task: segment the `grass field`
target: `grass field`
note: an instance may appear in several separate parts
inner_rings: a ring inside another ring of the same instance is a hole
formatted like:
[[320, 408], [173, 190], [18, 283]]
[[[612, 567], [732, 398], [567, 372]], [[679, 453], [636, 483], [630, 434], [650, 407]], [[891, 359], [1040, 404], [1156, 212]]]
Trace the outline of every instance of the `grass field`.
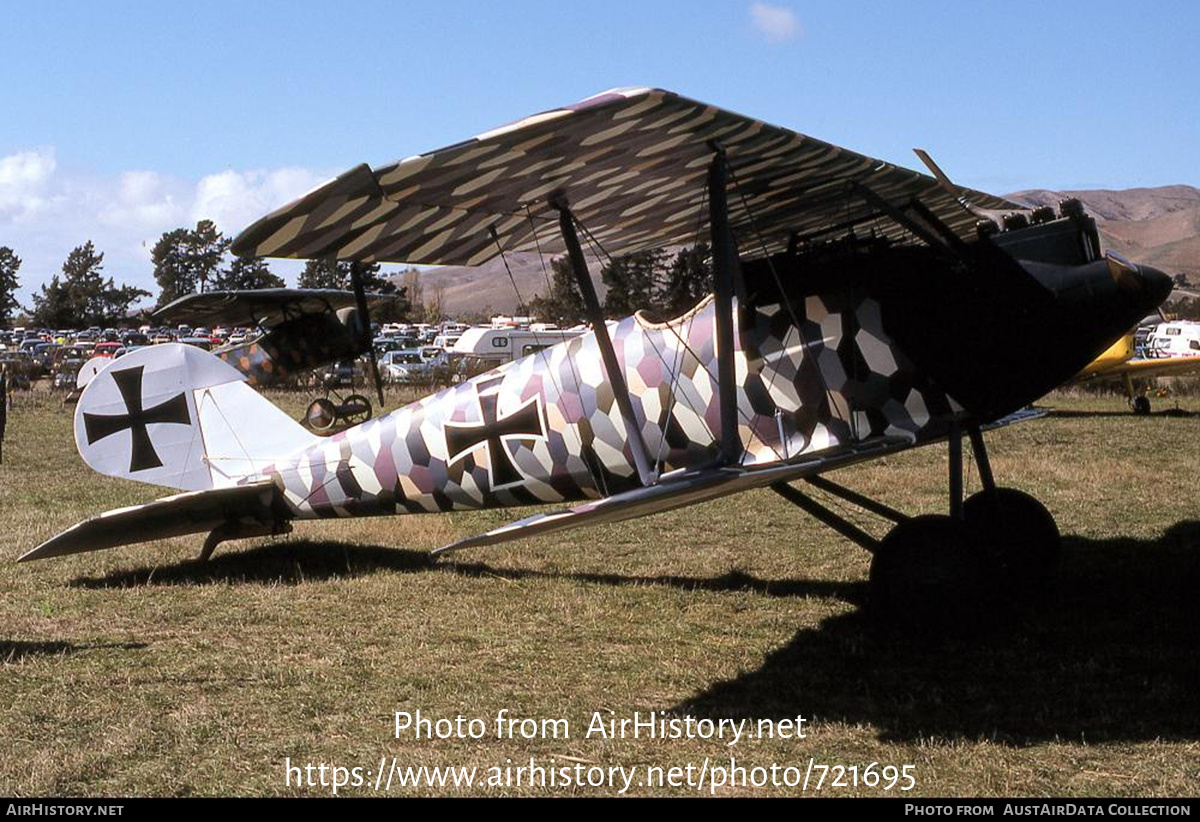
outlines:
[[[290, 538], [227, 544], [207, 565], [194, 562], [202, 539], [184, 539], [18, 566], [14, 558], [82, 517], [164, 495], [153, 487], [98, 477], [81, 463], [71, 441], [71, 412], [47, 397], [20, 397], [9, 423], [0, 476], [0, 795], [188, 795], [329, 794], [329, 789], [286, 787], [284, 761], [377, 769], [382, 757], [413, 765], [499, 766], [524, 763], [683, 767], [736, 757], [740, 766], [915, 765], [916, 795], [1195, 796], [1200, 790], [1200, 500], [1200, 415], [1130, 417], [1121, 400], [1051, 397], [1055, 415], [989, 435], [997, 478], [1036, 495], [1056, 514], [1065, 539], [1061, 581], [1049, 601], [1027, 606], [982, 638], [923, 641], [883, 632], [862, 614], [869, 557], [769, 492], [755, 492], [655, 517], [463, 554], [456, 560], [427, 564], [427, 550], [527, 513], [495, 512], [301, 524]], [[806, 740], [584, 739], [593, 711], [621, 718], [658, 710], [714, 719], [808, 718]], [[912, 513], [943, 510], [945, 449], [926, 448], [840, 472], [836, 479]], [[419, 710], [425, 717], [493, 719], [502, 708], [519, 718], [569, 720], [570, 739], [417, 740], [393, 735], [393, 712]], [[508, 786], [469, 793], [561, 795], [570, 791]], [[724, 794], [795, 794], [798, 789], [738, 787]], [[825, 795], [882, 795], [880, 789], [824, 788]], [[690, 794], [693, 789], [633, 787], [631, 794]], [[456, 793], [466, 789], [393, 789], [392, 794]]]

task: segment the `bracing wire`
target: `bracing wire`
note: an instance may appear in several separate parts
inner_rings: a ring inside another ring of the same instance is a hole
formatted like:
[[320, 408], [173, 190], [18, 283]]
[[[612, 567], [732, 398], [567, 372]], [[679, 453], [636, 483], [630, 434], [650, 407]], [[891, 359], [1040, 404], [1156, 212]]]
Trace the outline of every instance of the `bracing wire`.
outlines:
[[[821, 381], [822, 387], [832, 415], [837, 408], [833, 393], [819, 365], [819, 359], [815, 359], [808, 342], [804, 337], [801, 323], [794, 305], [783, 286], [782, 279], [769, 252], [768, 246], [760, 230], [758, 222], [737, 174], [731, 164], [725, 161], [726, 168], [733, 183], [744, 211], [790, 318], [805, 358], [813, 358], [816, 373]], [[779, 373], [777, 367], [772, 373], [767, 389], [769, 394]], [[785, 334], [782, 344], [783, 350], [781, 354], [786, 351], [789, 334]]]

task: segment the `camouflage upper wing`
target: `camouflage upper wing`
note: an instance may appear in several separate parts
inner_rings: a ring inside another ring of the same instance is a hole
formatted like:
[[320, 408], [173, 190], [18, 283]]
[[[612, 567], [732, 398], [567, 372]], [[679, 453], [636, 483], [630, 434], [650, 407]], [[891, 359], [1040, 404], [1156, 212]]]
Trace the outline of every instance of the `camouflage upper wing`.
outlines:
[[[301, 315], [336, 311], [356, 305], [354, 292], [331, 289], [299, 289], [277, 288], [255, 290], [217, 291], [186, 295], [155, 311], [151, 316], [157, 322], [171, 325], [185, 323], [195, 326], [217, 326], [221, 325], [270, 327]], [[372, 308], [396, 298], [390, 294], [367, 294], [368, 305]]]
[[[850, 182], [863, 183], [898, 206], [915, 196], [963, 238], [973, 235], [975, 219], [933, 178], [795, 132], [656, 89], [615, 89], [567, 107], [544, 112], [455, 145], [374, 169], [361, 165], [250, 226], [234, 241], [234, 251], [242, 255], [478, 266], [503, 251], [561, 253], [563, 248], [548, 197], [564, 195], [578, 220], [610, 254], [693, 243], [706, 200], [706, 173], [716, 143], [726, 150], [738, 203], [744, 198], [755, 223], [740, 206], [730, 217], [748, 257], [774, 250], [792, 234], [809, 235], [879, 218], [871, 205], [847, 193]], [[961, 188], [957, 192], [985, 209], [1014, 209], [1020, 206], [989, 195]], [[900, 227], [883, 219], [878, 231], [902, 236]]]

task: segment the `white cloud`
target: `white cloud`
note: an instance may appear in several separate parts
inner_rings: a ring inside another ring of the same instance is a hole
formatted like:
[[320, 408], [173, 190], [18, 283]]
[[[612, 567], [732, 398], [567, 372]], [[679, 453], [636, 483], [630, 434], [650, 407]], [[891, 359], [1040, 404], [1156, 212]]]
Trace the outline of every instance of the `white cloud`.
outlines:
[[770, 42], [777, 43], [797, 38], [804, 32], [796, 14], [788, 8], [757, 2], [750, 6], [751, 19], [756, 30]]
[[145, 171], [132, 171], [120, 174], [117, 179], [115, 191], [110, 198], [105, 191], [100, 197], [107, 201], [100, 209], [96, 217], [101, 224], [119, 229], [151, 232], [164, 224], [177, 223], [186, 216], [178, 201], [187, 198], [186, 187], [178, 182], [155, 172]]
[[[0, 158], [0, 245], [11, 246], [23, 262], [19, 274], [22, 289], [19, 298], [28, 305], [31, 296], [57, 272], [72, 249], [90, 239], [105, 256], [105, 273], [120, 282], [155, 291], [150, 252], [163, 232], [194, 225], [200, 219], [212, 219], [220, 230], [231, 238], [257, 218], [303, 195], [331, 175], [300, 168], [218, 172], [194, 182], [147, 170], [133, 170], [114, 175], [91, 175], [60, 169], [55, 150], [51, 147], [20, 151]], [[293, 272], [295, 266], [271, 262], [283, 277]]]
[[47, 148], [20, 152], [0, 158], [0, 220], [20, 219], [43, 208], [47, 204], [46, 191], [57, 166], [54, 148]]
[[197, 185], [190, 212], [192, 224], [201, 219], [212, 219], [225, 233], [236, 234], [256, 219], [280, 206], [301, 196], [326, 179], [327, 175], [318, 175], [306, 169], [296, 168], [286, 168], [270, 171], [259, 170], [243, 172], [229, 170], [204, 177]]

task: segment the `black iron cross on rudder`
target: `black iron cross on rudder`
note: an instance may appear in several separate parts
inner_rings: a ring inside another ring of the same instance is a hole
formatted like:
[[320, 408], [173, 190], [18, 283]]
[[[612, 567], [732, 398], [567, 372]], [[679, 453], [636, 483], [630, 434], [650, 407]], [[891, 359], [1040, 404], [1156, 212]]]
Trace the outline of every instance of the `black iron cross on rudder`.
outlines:
[[546, 435], [538, 398], [532, 397], [519, 408], [501, 417], [497, 412], [499, 389], [482, 393], [477, 386], [477, 398], [479, 403], [481, 423], [447, 422], [444, 426], [449, 465], [463, 458], [481, 444], [487, 445], [492, 490], [521, 482], [522, 477], [504, 445], [505, 438], [514, 438], [532, 440], [545, 439]]
[[181, 393], [149, 409], [143, 409], [142, 395], [143, 365], [111, 372], [125, 404], [127, 413], [117, 415], [83, 414], [88, 445], [127, 429], [132, 433], [130, 473], [163, 466], [154, 448], [147, 427], [151, 424], [167, 423], [189, 425], [191, 421], [185, 394]]

